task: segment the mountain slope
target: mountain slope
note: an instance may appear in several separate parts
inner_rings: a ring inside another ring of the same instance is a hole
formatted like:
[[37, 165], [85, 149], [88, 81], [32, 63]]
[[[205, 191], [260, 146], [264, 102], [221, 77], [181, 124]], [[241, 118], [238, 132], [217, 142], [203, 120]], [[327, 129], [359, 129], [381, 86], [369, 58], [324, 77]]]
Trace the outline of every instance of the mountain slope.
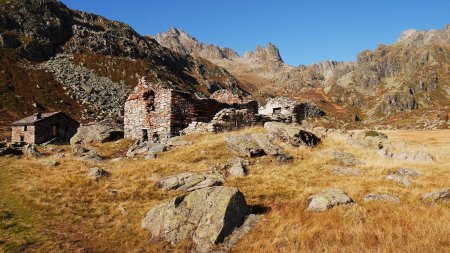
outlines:
[[[136, 83], [140, 76], [146, 76], [149, 82], [162, 82], [174, 88], [194, 93], [200, 96], [207, 96], [219, 89], [227, 89], [245, 95], [238, 82], [228, 71], [213, 64], [206, 59], [180, 54], [160, 45], [152, 38], [140, 35], [129, 26], [119, 22], [109, 20], [97, 15], [69, 9], [63, 4], [55, 0], [14, 0], [0, 2], [0, 48], [1, 62], [15, 67], [2, 69], [1, 97], [8, 97], [8, 102], [2, 101], [2, 125], [25, 115], [37, 111], [54, 110], [53, 101], [69, 100], [76, 110], [66, 110], [66, 112], [77, 118], [93, 119], [98, 116], [121, 120], [122, 106], [127, 94]], [[10, 98], [17, 96], [22, 92], [21, 84], [13, 77], [19, 75], [18, 68], [32, 69], [46, 78], [27, 80], [27, 85], [33, 87], [38, 85], [46, 89], [48, 84], [59, 85], [58, 89], [51, 88], [55, 91], [51, 99], [43, 100], [42, 89], [34, 90], [32, 97], [12, 102]], [[107, 96], [100, 99], [93, 99], [103, 94], [97, 89], [79, 89], [83, 82], [82, 80], [97, 80], [94, 86], [110, 89], [111, 93], [119, 96], [113, 104]], [[73, 67], [45, 63], [61, 54]], [[85, 78], [77, 71], [82, 69], [86, 73], [91, 70], [95, 76], [111, 79], [102, 83], [101, 78]], [[117, 84], [112, 90], [110, 81]], [[80, 97], [87, 98], [80, 102]], [[33, 106], [34, 102], [40, 106]], [[64, 92], [55, 92], [62, 89]], [[58, 76], [53, 77], [52, 73]]]
[[[357, 128], [359, 123], [352, 122], [356, 115], [363, 120], [364, 125], [394, 125], [398, 127], [448, 127], [450, 91], [450, 25], [446, 25], [443, 30], [418, 31], [410, 30], [403, 32], [396, 43], [389, 46], [381, 45], [374, 51], [367, 50], [359, 53], [356, 62], [348, 62], [326, 61], [308, 66], [290, 66], [283, 62], [278, 49], [271, 42], [265, 47], [257, 46], [255, 52], [246, 52], [244, 56], [227, 59], [211, 57], [205, 57], [216, 64], [225, 68], [238, 78], [242, 85], [255, 96], [263, 98], [268, 96], [279, 95], [288, 96], [300, 100], [312, 100], [335, 118], [335, 122]], [[170, 47], [171, 43], [166, 38], [165, 45]], [[162, 33], [156, 39], [163, 37]], [[184, 33], [183, 37], [190, 37]]]

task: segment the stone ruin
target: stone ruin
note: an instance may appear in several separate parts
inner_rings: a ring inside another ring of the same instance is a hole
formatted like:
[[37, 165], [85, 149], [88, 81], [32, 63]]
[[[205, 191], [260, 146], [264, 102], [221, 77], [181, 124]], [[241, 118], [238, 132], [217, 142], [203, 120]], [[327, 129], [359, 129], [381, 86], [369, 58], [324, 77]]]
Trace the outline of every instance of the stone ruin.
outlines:
[[297, 102], [287, 98], [283, 97], [275, 97], [267, 99], [265, 106], [260, 106], [258, 109], [258, 114], [265, 115], [271, 118], [271, 121], [275, 121], [289, 123], [301, 123], [301, 121], [308, 117], [326, 116], [324, 112], [319, 108], [315, 105], [309, 102]]
[[265, 106], [258, 107], [257, 101], [245, 101], [248, 99], [228, 90], [219, 90], [212, 94], [210, 98], [198, 98], [190, 93], [170, 88], [160, 84], [148, 83], [142, 78], [125, 103], [124, 118], [124, 137], [128, 138], [154, 142], [182, 134], [189, 134], [199, 132], [224, 132], [237, 130], [244, 127], [262, 125], [266, 122], [273, 121], [288, 123], [299, 123], [307, 117], [323, 116], [326, 114], [316, 106], [308, 102], [301, 103], [282, 97], [276, 97], [268, 100]]
[[124, 118], [124, 132], [125, 138], [159, 141], [157, 140], [172, 137], [180, 134], [180, 131], [186, 128], [193, 122], [200, 122], [205, 123], [211, 121], [219, 111], [228, 108], [235, 108], [241, 110], [246, 110], [256, 115], [257, 109], [257, 102], [251, 101], [245, 104], [242, 99], [227, 92], [221, 91], [215, 95], [220, 101], [209, 98], [198, 98], [189, 93], [178, 90], [172, 89], [161, 84], [148, 83], [142, 78], [134, 90], [125, 103]]

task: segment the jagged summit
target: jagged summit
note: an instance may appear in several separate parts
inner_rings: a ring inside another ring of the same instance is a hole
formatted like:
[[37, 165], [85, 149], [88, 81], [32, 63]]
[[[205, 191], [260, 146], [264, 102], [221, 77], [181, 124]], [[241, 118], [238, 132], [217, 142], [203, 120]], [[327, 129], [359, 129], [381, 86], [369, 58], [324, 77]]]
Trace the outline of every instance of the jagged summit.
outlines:
[[221, 47], [211, 44], [207, 44], [200, 42], [195, 38], [191, 36], [182, 29], [173, 28], [169, 28], [169, 30], [165, 32], [159, 33], [154, 36], [155, 40], [161, 45], [179, 53], [186, 55], [192, 55], [201, 57], [207, 59], [232, 59], [240, 56], [234, 51], [228, 48]]
[[282, 63], [283, 61], [280, 55], [279, 50], [276, 46], [269, 42], [265, 47], [258, 45], [257, 46], [254, 52], [246, 51], [243, 57], [244, 59], [255, 60], [261, 62], [271, 61], [274, 62], [278, 62]]
[[450, 24], [446, 24], [443, 30], [434, 30], [436, 29], [429, 30], [425, 30], [421, 31], [414, 29], [410, 29], [405, 31], [401, 33], [396, 43], [406, 45], [410, 47], [415, 47], [425, 45], [450, 45]]

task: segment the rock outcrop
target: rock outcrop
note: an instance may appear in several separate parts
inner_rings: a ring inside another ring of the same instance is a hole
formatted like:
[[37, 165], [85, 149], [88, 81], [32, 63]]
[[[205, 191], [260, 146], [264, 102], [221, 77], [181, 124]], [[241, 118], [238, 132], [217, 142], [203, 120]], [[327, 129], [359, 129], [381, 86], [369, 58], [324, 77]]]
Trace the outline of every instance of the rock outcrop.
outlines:
[[297, 147], [298, 146], [305, 145], [309, 147], [313, 147], [320, 143], [320, 139], [315, 135], [307, 131], [303, 130], [300, 126], [296, 125], [290, 125], [282, 123], [276, 122], [265, 122], [264, 127], [269, 133], [271, 135], [275, 138], [279, 139], [292, 145]]
[[450, 201], [450, 187], [448, 188], [446, 188], [436, 191], [423, 194], [422, 199], [426, 201], [434, 202], [442, 200], [443, 201]]
[[118, 127], [114, 127], [107, 125], [95, 122], [87, 125], [83, 125], [79, 127], [76, 134], [71, 138], [70, 142], [72, 145], [77, 144], [105, 143], [103, 142], [114, 141], [123, 138], [123, 130], [119, 129]]
[[400, 202], [400, 199], [398, 197], [386, 194], [371, 193], [364, 196], [364, 200], [365, 202], [376, 201], [382, 201], [398, 203]]
[[191, 173], [188, 172], [162, 178], [155, 183], [156, 187], [166, 190], [173, 190], [192, 191], [203, 188], [214, 186], [218, 186], [222, 185], [225, 180], [222, 174], [215, 172], [211, 172]]
[[229, 149], [241, 156], [246, 157], [257, 157], [265, 155], [270, 155], [276, 157], [279, 161], [284, 161], [292, 159], [292, 157], [284, 152], [282, 148], [273, 143], [267, 134], [261, 133], [256, 133], [252, 134], [248, 133], [237, 135], [224, 137]]
[[200, 189], [159, 204], [150, 209], [141, 223], [141, 227], [147, 229], [154, 238], [159, 238], [174, 244], [186, 239], [191, 239], [197, 246], [197, 251], [202, 252], [209, 252], [213, 249], [215, 245], [221, 242], [237, 227], [243, 224], [246, 216], [249, 214], [249, 208], [242, 193], [237, 188], [219, 186]]
[[338, 205], [348, 204], [352, 204], [353, 200], [343, 191], [337, 188], [330, 188], [318, 193], [313, 195], [308, 198], [308, 206], [307, 211], [314, 211], [318, 212], [323, 211]]

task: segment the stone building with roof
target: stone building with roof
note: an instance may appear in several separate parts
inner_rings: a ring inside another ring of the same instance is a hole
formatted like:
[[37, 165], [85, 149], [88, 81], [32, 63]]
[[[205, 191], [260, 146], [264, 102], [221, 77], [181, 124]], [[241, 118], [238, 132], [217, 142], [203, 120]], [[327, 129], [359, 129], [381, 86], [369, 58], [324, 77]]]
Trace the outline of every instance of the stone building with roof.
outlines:
[[209, 122], [214, 117], [216, 113], [223, 109], [232, 107], [236, 108], [249, 109], [256, 113], [257, 109], [257, 105], [255, 101], [243, 104], [229, 103], [209, 98], [198, 98], [190, 93], [170, 88], [160, 84], [146, 83], [144, 79], [141, 79], [125, 103], [124, 114], [124, 132], [125, 138], [149, 140], [147, 139], [159, 139], [179, 135], [181, 130], [185, 129], [191, 122]]
[[33, 115], [12, 123], [12, 136], [11, 140], [13, 143], [17, 143], [40, 144], [55, 139], [67, 141], [75, 134], [79, 126], [78, 122], [65, 114], [61, 112], [54, 112], [50, 113], [37, 113]]

